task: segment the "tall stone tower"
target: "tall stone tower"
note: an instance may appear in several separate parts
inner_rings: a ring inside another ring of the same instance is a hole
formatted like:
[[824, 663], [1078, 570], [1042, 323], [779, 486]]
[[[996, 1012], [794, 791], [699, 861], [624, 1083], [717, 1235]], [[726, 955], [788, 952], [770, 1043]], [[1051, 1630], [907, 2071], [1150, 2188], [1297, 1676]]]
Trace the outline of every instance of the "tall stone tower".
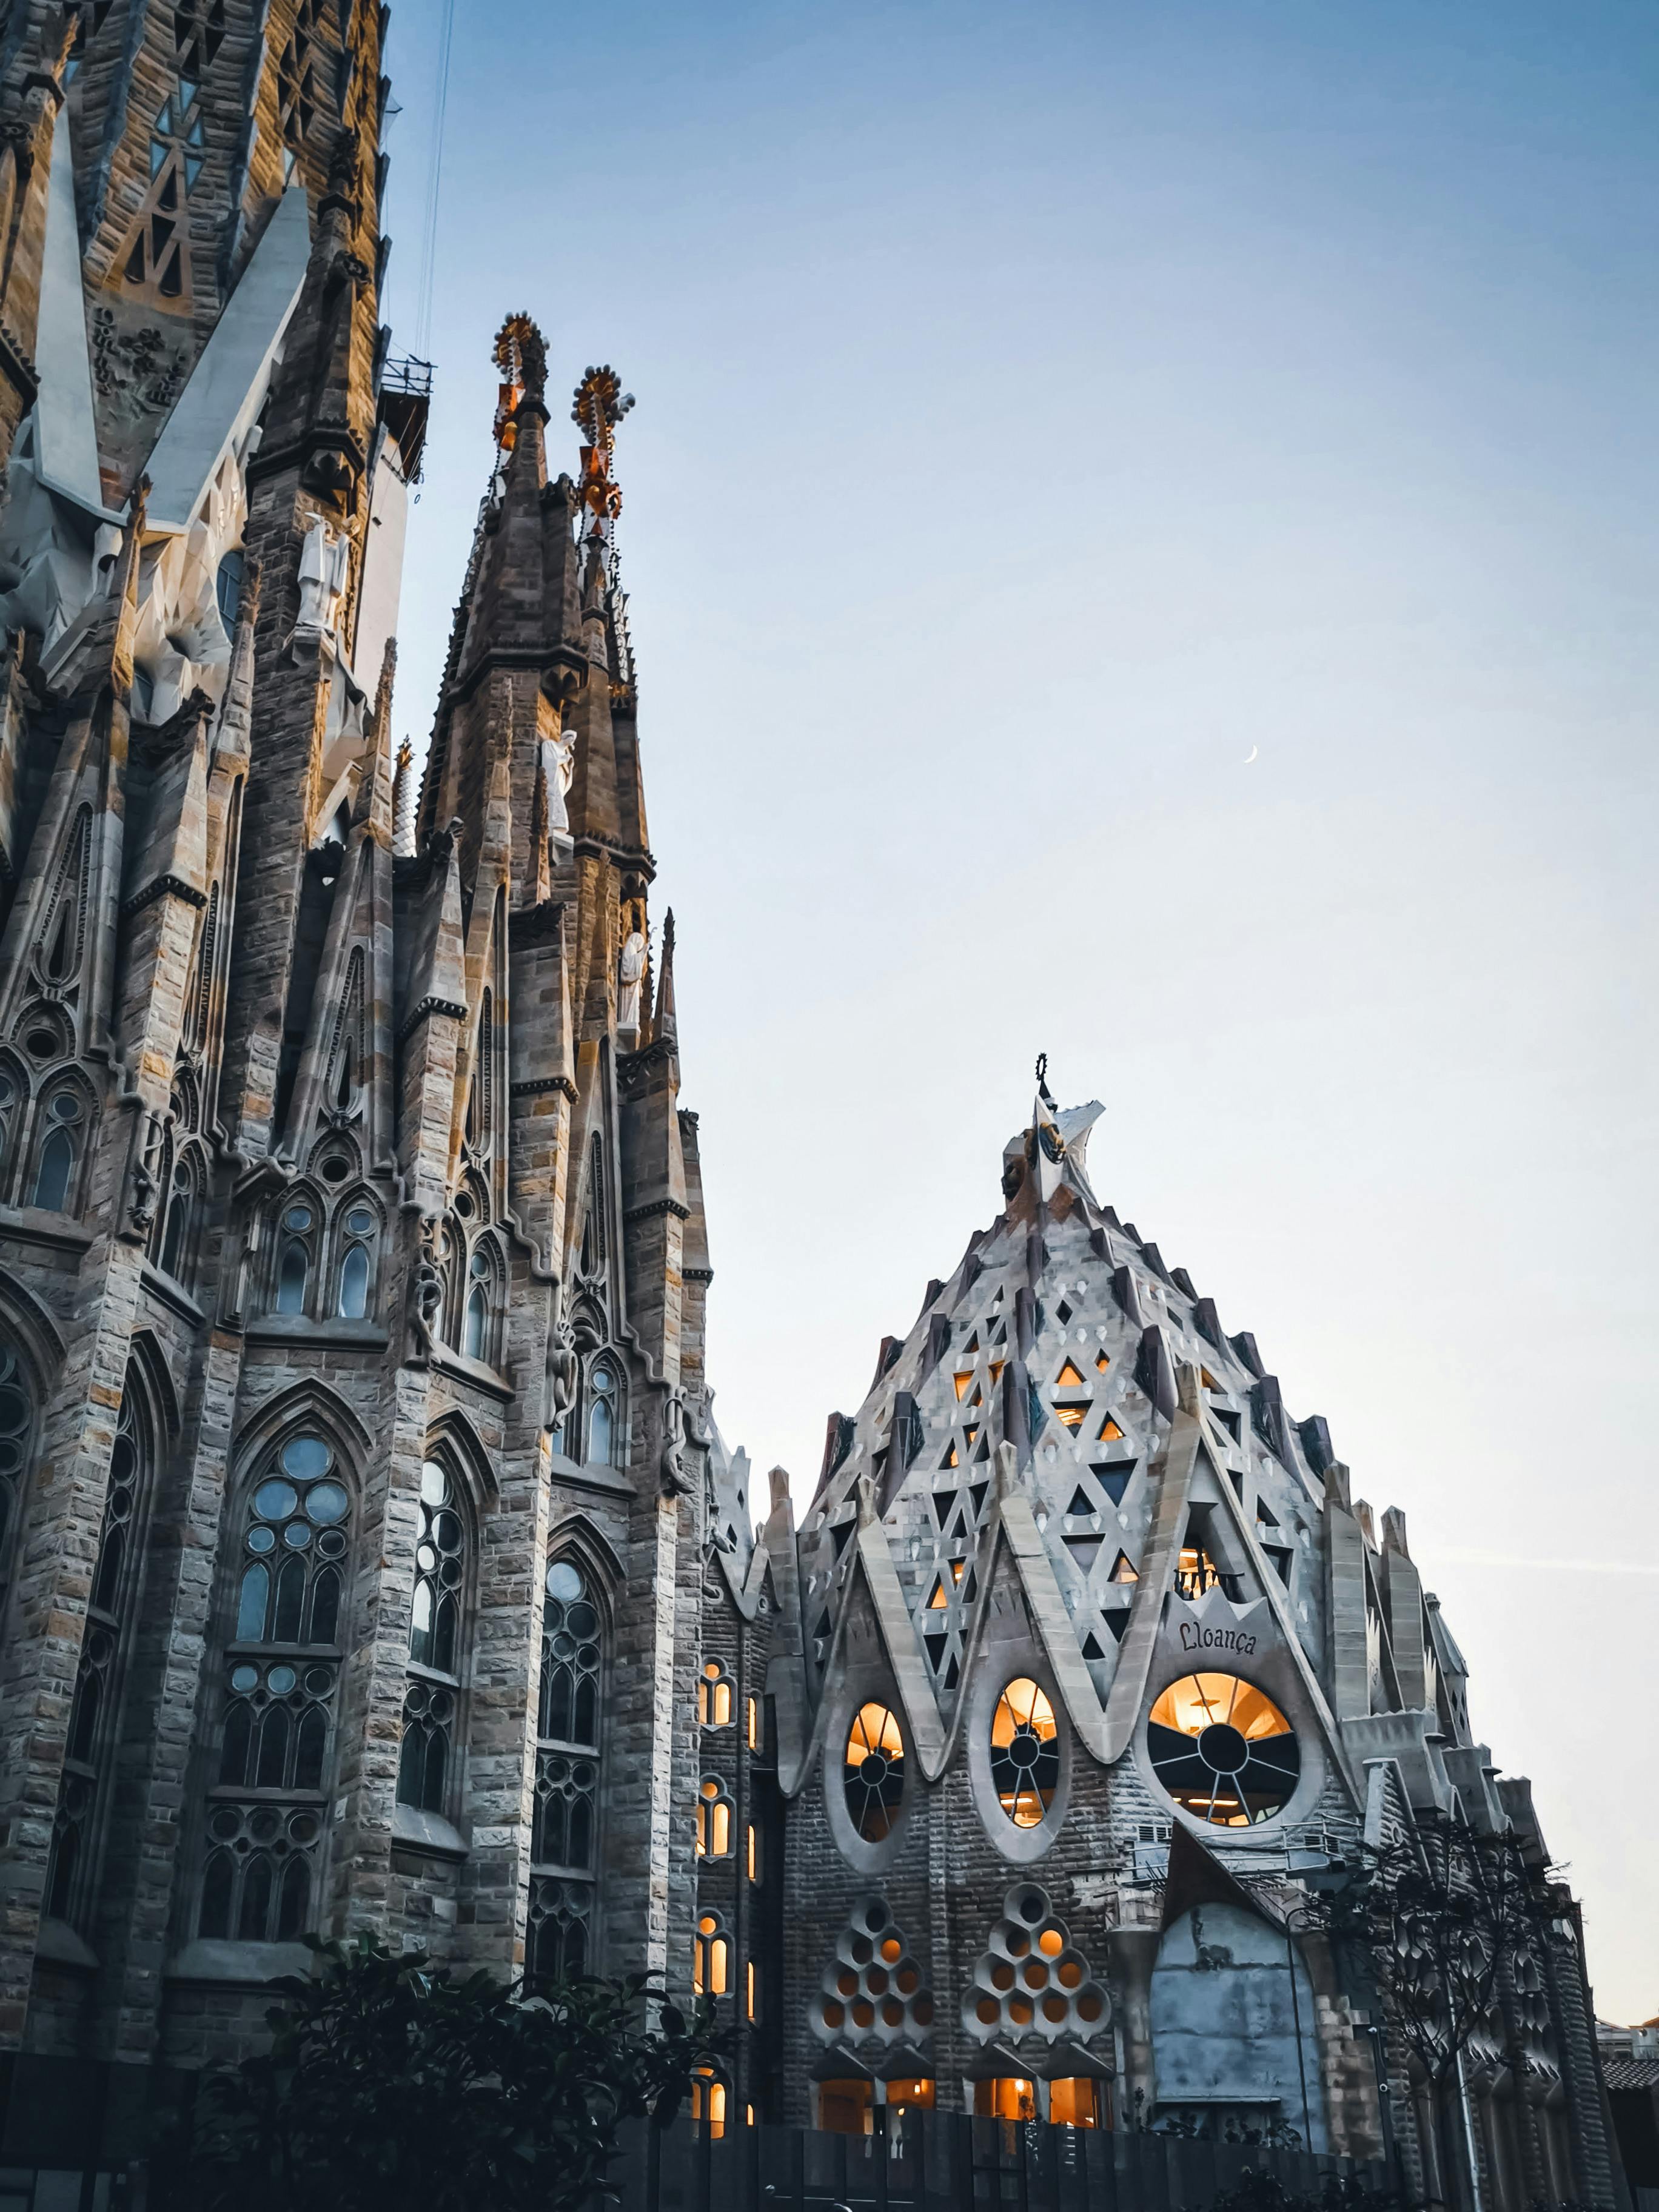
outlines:
[[547, 477], [544, 343], [523, 318], [502, 331], [498, 449], [453, 641], [423, 793], [392, 736], [392, 678], [404, 500], [425, 428], [420, 367], [392, 367], [380, 322], [384, 12], [359, 0], [99, 0], [67, 9], [15, 0], [0, 33], [1, 616], [8, 638], [0, 767], [0, 2046], [64, 2057], [194, 2061], [238, 2048], [307, 1933], [368, 1928], [500, 1971], [641, 1966], [684, 1979], [690, 1953], [692, 1708], [707, 1429], [702, 1347], [706, 1260], [694, 1121], [678, 1110], [671, 916], [653, 967], [632, 659], [615, 562], [617, 379], [591, 370], [577, 394], [580, 479]]

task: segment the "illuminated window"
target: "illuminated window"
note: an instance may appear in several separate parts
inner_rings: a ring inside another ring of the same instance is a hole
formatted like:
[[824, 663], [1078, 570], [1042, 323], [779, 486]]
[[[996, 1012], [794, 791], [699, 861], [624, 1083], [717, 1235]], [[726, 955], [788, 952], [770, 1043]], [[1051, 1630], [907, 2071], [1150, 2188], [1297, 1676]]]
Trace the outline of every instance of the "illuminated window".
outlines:
[[709, 1913], [699, 1917], [694, 1941], [693, 1990], [697, 1996], [722, 1996], [729, 1991], [731, 1975], [731, 1945], [719, 1915]]
[[757, 2019], [757, 1991], [756, 1966], [753, 1960], [745, 1963], [745, 2005], [747, 2019], [752, 2022]]
[[1050, 2081], [1048, 2087], [1050, 2124], [1089, 2128], [1105, 2128], [1110, 2125], [1110, 2094], [1107, 2084], [1091, 2077], [1073, 2077]]
[[850, 1728], [845, 1755], [844, 1787], [848, 1811], [860, 1836], [875, 1842], [885, 1837], [892, 1827], [903, 1791], [903, 1740], [895, 1715], [886, 1706], [871, 1701], [860, 1710]]
[[1056, 1403], [1054, 1408], [1056, 1417], [1064, 1426], [1073, 1431], [1079, 1429], [1089, 1407], [1085, 1401], [1074, 1403]]
[[747, 1743], [750, 1750], [758, 1752], [761, 1748], [759, 1700], [751, 1695], [745, 1700]]
[[726, 2131], [728, 2105], [728, 2087], [710, 2069], [706, 2067], [695, 2069], [690, 2081], [690, 2117], [695, 2123], [707, 2125], [710, 2137], [722, 2137]]
[[1158, 1778], [1176, 1803], [1210, 1824], [1240, 1827], [1265, 1820], [1281, 1809], [1295, 1790], [1300, 1767], [1298, 1744], [1285, 1717], [1261, 1691], [1229, 1674], [1204, 1673], [1180, 1679], [1164, 1692], [1152, 1707], [1148, 1723], [1147, 1750]]
[[748, 1823], [746, 1826], [746, 1863], [747, 1878], [752, 1883], [759, 1881], [757, 1832], [754, 1823]]
[[1138, 1573], [1123, 1552], [1120, 1551], [1117, 1554], [1110, 1577], [1112, 1583], [1117, 1584], [1131, 1584], [1138, 1582]]
[[936, 2102], [936, 2084], [933, 2079], [927, 2077], [907, 2077], [888, 2081], [886, 2084], [885, 2103], [889, 2112], [934, 2109]]
[[704, 1665], [697, 1692], [698, 1720], [704, 1727], [720, 1727], [731, 1724], [733, 1717], [734, 1697], [732, 1682], [719, 1662], [712, 1661]]
[[696, 1810], [696, 1855], [720, 1859], [732, 1855], [734, 1808], [719, 1778], [711, 1776], [702, 1778]]
[[1098, 1440], [1109, 1441], [1121, 1439], [1125, 1433], [1112, 1416], [1107, 1415], [1098, 1433]]
[[974, 2111], [975, 2117], [990, 2117], [1009, 2121], [1030, 2122], [1037, 2118], [1035, 2082], [1024, 2077], [998, 2077], [974, 2082]]
[[818, 2088], [819, 2130], [859, 2136], [873, 2132], [873, 2084], [869, 2081], [854, 2078], [822, 2081]]
[[972, 1382], [972, 1370], [955, 1374], [953, 1377], [956, 1395], [958, 1401], [963, 1399]]
[[1065, 1389], [1077, 1389], [1084, 1387], [1085, 1378], [1071, 1360], [1067, 1359], [1055, 1379], [1055, 1388]]
[[1050, 1700], [1030, 1678], [1018, 1678], [1007, 1684], [995, 1710], [991, 1731], [991, 1771], [1001, 1806], [1017, 1827], [1033, 1827], [1040, 1824], [1052, 1801], [1058, 1778], [1059, 1757], [1055, 1720]]

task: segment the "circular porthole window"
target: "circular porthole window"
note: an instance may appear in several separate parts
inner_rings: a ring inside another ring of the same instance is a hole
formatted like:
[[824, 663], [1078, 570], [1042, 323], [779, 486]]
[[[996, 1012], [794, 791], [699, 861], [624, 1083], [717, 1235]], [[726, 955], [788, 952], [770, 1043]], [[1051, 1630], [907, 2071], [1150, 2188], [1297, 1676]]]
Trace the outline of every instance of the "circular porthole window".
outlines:
[[1036, 1827], [1041, 1824], [1052, 1801], [1059, 1776], [1059, 1750], [1054, 1715], [1050, 1700], [1034, 1680], [1018, 1677], [1006, 1685], [994, 1714], [991, 1732], [991, 1774], [1002, 1808], [1017, 1827]]
[[858, 1835], [873, 1843], [885, 1838], [894, 1825], [902, 1795], [904, 1750], [902, 1736], [895, 1713], [881, 1704], [872, 1702], [863, 1705], [852, 1723], [845, 1751], [844, 1786], [848, 1811]]
[[1178, 1805], [1208, 1824], [1238, 1827], [1261, 1822], [1280, 1811], [1294, 1792], [1300, 1773], [1300, 1747], [1286, 1718], [1262, 1691], [1230, 1674], [1206, 1673], [1184, 1677], [1167, 1687], [1152, 1708], [1147, 1731], [1147, 1751], [1157, 1778]]

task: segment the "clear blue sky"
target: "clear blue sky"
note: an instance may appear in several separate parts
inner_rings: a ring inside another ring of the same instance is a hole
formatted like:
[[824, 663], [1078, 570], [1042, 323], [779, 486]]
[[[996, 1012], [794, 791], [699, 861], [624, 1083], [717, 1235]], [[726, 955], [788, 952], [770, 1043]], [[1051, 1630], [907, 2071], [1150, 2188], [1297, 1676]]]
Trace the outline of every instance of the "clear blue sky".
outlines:
[[[459, 1], [434, 294], [437, 398], [404, 605], [398, 719], [422, 742], [489, 453], [493, 330], [520, 306], [547, 330], [556, 392], [608, 359], [640, 398], [618, 447], [659, 903], [677, 908], [685, 1103], [702, 1111], [714, 1251], [712, 1366], [725, 1432], [811, 1487], [827, 1411], [860, 1402], [877, 1350], [996, 1208], [1000, 1147], [1024, 1117], [1039, 1048], [1062, 1096], [1108, 1102], [1092, 1149], [1097, 1186], [1260, 1341], [1295, 1413], [1325, 1413], [1361, 1495], [1407, 1510], [1413, 1547], [1472, 1661], [1474, 1719], [1504, 1770], [1532, 1774], [1549, 1839], [1583, 1895], [1599, 2007], [1620, 2020], [1659, 2014], [1659, 1910], [1651, 1878], [1659, 1529], [1656, 1493], [1656, 556], [1659, 15], [1637, 4], [1188, 4], [548, 6]], [[394, 0], [391, 313], [404, 346], [414, 334], [434, 88], [435, 0]]]

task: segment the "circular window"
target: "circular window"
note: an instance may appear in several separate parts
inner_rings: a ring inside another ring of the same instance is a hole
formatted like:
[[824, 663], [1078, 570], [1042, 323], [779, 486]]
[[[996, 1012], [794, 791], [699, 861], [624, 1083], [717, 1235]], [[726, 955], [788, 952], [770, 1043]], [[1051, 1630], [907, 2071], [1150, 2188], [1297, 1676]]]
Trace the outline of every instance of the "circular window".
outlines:
[[903, 1788], [903, 1741], [897, 1720], [890, 1709], [872, 1701], [861, 1707], [850, 1728], [845, 1755], [844, 1784], [847, 1808], [857, 1832], [865, 1840], [878, 1841], [888, 1835], [895, 1821]]
[[347, 1214], [345, 1226], [349, 1233], [357, 1237], [368, 1237], [375, 1226], [375, 1216], [368, 1207], [356, 1206]]
[[303, 1206], [295, 1206], [288, 1209], [283, 1217], [283, 1228], [293, 1233], [301, 1233], [309, 1229], [312, 1224], [312, 1215], [309, 1208]]
[[991, 1734], [991, 1772], [1002, 1808], [1018, 1827], [1035, 1827], [1041, 1823], [1051, 1802], [1058, 1779], [1059, 1757], [1055, 1718], [1050, 1701], [1036, 1682], [1027, 1678], [1018, 1678], [1006, 1685], [994, 1715]]
[[331, 1462], [331, 1455], [327, 1447], [320, 1439], [310, 1437], [300, 1437], [289, 1440], [283, 1447], [281, 1455], [282, 1464], [286, 1473], [298, 1480], [309, 1480], [325, 1472]]
[[1177, 1805], [1214, 1826], [1244, 1826], [1265, 1820], [1281, 1810], [1295, 1790], [1300, 1771], [1299, 1747], [1286, 1719], [1263, 1692], [1232, 1675], [1206, 1673], [1182, 1678], [1164, 1690], [1152, 1709], [1147, 1732], [1148, 1752], [1156, 1775]]
[[548, 1595], [556, 1600], [568, 1602], [583, 1596], [583, 1584], [579, 1571], [567, 1560], [559, 1560], [550, 1565], [546, 1572], [545, 1585]]

